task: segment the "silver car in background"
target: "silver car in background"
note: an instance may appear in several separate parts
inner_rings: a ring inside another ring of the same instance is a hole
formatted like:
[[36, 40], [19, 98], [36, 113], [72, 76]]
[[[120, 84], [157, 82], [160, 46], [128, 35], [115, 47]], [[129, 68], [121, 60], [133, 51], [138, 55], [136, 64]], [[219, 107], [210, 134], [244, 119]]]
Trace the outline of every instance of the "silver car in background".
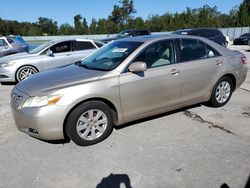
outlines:
[[[6, 56], [12, 54], [14, 54], [22, 52], [26, 52], [28, 51], [28, 47], [26, 43], [23, 42], [23, 43], [19, 41], [14, 37], [1, 37], [0, 35], [0, 57]], [[21, 38], [20, 35], [19, 37]]]
[[28, 53], [21, 53], [8, 56], [0, 58], [0, 82], [19, 82], [36, 73], [49, 69], [57, 67], [63, 66], [74, 63], [81, 60], [92, 53], [97, 49], [103, 45], [102, 43], [91, 40], [85, 39], [65, 39], [63, 40], [55, 40], [42, 44]]
[[11, 106], [16, 125], [19, 130], [34, 137], [46, 140], [56, 140], [68, 137], [80, 146], [95, 144], [105, 139], [112, 131], [113, 125], [118, 126], [124, 123], [198, 103], [206, 102], [209, 106], [218, 107], [225, 105], [229, 100], [233, 91], [239, 87], [246, 79], [247, 69], [246, 57], [238, 51], [232, 51], [207, 39], [193, 36], [182, 36], [177, 35], [161, 37], [154, 36], [146, 37], [140, 37], [118, 40], [111, 43], [98, 50], [81, 62], [68, 66], [42, 72], [16, 85], [11, 94]]

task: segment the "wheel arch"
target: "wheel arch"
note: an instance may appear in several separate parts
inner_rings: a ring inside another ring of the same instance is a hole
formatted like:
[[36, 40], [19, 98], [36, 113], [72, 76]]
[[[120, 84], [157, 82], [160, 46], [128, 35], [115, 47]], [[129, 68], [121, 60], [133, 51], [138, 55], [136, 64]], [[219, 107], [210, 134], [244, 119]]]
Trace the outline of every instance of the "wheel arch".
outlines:
[[220, 78], [220, 79], [224, 77], [228, 77], [232, 80], [233, 84], [233, 88], [232, 91], [234, 91], [236, 87], [236, 79], [235, 75], [231, 74], [232, 73], [228, 73], [226, 74], [221, 77]]
[[40, 72], [38, 68], [36, 66], [28, 64], [24, 64], [26, 65], [23, 65], [17, 68], [15, 72], [15, 80], [17, 83], [17, 72], [22, 68], [26, 66], [33, 67], [35, 69], [36, 69], [37, 72]]
[[110, 101], [104, 98], [98, 97], [94, 97], [96, 98], [90, 98], [82, 101], [73, 106], [68, 112], [65, 118], [64, 117], [63, 128], [63, 133], [65, 138], [68, 139], [68, 136], [66, 130], [66, 123], [69, 117], [73, 110], [82, 104], [88, 102], [93, 101], [97, 101], [105, 103], [110, 108], [111, 114], [113, 118], [113, 122], [115, 126], [116, 125], [118, 121], [118, 113], [116, 108], [114, 104]]

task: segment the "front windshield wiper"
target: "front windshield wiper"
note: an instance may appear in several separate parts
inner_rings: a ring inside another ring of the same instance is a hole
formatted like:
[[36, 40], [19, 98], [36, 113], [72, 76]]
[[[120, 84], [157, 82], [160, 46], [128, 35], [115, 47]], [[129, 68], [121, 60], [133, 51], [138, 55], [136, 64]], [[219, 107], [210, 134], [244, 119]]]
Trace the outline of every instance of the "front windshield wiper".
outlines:
[[108, 70], [95, 67], [87, 66], [89, 65], [78, 63], [80, 64], [76, 63], [77, 66], [87, 68], [85, 69], [95, 70], [104, 71], [108, 71]]

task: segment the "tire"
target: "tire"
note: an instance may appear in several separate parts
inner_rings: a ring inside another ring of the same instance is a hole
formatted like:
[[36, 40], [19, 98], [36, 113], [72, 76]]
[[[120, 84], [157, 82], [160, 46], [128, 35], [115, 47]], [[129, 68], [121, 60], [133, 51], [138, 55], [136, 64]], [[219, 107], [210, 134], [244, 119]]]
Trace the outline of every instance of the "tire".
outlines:
[[19, 68], [16, 73], [16, 81], [19, 82], [23, 81], [24, 80], [30, 76], [38, 72], [39, 71], [35, 68], [31, 66], [24, 66], [20, 68]]
[[208, 104], [213, 107], [219, 107], [223, 106], [230, 100], [233, 90], [233, 82], [231, 78], [226, 76], [218, 80], [214, 87], [212, 92], [211, 97]]
[[66, 122], [66, 132], [68, 137], [76, 144], [80, 146], [85, 146], [97, 144], [107, 138], [111, 133], [113, 129], [113, 121], [111, 113], [109, 108], [105, 103], [98, 101], [91, 101], [82, 104], [75, 108], [70, 114]]

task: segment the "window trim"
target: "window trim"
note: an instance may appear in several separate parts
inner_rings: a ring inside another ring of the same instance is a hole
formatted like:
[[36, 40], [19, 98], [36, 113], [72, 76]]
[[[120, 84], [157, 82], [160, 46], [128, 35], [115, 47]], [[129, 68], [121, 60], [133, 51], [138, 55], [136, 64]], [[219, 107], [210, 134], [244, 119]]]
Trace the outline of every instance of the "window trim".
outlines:
[[168, 66], [173, 65], [178, 63], [177, 60], [177, 53], [176, 53], [177, 51], [175, 39], [163, 39], [165, 40], [161, 40], [155, 41], [151, 43], [146, 46], [137, 54], [133, 58], [127, 65], [121, 73], [122, 74], [130, 72], [128, 69], [130, 65], [134, 62], [135, 62], [134, 60], [146, 49], [152, 46], [157, 43], [166, 41], [170, 41], [172, 42], [174, 54], [173, 53], [174, 57], [174, 62], [170, 64], [154, 67], [148, 68], [147, 66], [147, 69], [153, 69], [165, 66]]
[[[215, 58], [223, 56], [221, 55], [222, 54], [217, 51], [217, 50], [207, 43], [199, 39], [189, 38], [191, 39], [185, 38], [178, 38], [180, 39], [176, 39], [176, 48], [178, 52], [177, 55], [177, 63], [186, 63], [195, 61], [199, 61], [201, 60]], [[197, 59], [185, 61], [181, 61], [180, 56], [181, 51], [180, 46], [180, 40], [191, 40], [189, 39], [194, 40], [196, 40], [203, 43], [204, 45], [205, 50], [207, 51], [206, 45], [208, 45], [210, 47], [219, 54], [218, 56], [210, 57], [206, 57], [201, 59]]]

